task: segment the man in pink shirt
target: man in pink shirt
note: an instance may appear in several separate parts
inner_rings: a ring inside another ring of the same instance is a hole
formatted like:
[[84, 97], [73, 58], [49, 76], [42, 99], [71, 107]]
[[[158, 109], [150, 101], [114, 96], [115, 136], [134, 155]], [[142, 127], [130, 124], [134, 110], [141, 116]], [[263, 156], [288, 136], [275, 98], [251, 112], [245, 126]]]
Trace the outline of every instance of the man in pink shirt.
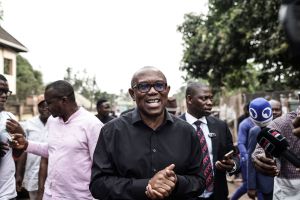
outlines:
[[45, 100], [48, 104], [48, 108], [52, 116], [50, 116], [47, 123], [48, 137], [48, 143], [39, 143], [31, 141], [27, 141], [21, 134], [14, 135], [15, 144], [14, 148], [26, 150], [27, 152], [36, 154], [44, 157], [48, 157], [48, 176], [45, 185], [45, 189], [43, 199], [93, 199], [89, 190], [89, 185], [91, 174], [91, 168], [93, 155], [100, 131], [103, 125], [94, 115], [83, 108], [77, 106], [73, 88], [68, 82], [60, 80], [48, 85], [45, 90]]

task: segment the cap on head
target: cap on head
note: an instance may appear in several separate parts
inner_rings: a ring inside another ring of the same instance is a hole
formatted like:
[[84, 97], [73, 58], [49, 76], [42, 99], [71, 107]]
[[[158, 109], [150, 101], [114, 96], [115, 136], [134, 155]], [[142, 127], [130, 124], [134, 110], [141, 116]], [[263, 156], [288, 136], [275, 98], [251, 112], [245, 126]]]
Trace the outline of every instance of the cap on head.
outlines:
[[38, 105], [44, 101], [45, 101], [44, 95], [42, 94], [38, 96], [37, 99], [37, 105]]
[[249, 112], [250, 116], [255, 123], [257, 125], [261, 127], [267, 126], [270, 121], [272, 121], [273, 117], [272, 108], [270, 104], [266, 99], [260, 97], [251, 101], [249, 107]]

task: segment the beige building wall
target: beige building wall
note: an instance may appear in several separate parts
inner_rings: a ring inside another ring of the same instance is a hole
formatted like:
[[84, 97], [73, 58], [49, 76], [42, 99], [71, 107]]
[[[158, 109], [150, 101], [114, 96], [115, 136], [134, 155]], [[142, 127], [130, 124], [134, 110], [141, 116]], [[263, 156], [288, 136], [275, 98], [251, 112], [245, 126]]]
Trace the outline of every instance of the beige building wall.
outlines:
[[[7, 49], [1, 48], [0, 46], [0, 73], [4, 75], [7, 79], [8, 81], [9, 87], [13, 94], [16, 94], [16, 52], [10, 51]], [[12, 61], [12, 69], [11, 74], [4, 74], [4, 58], [9, 59]]]

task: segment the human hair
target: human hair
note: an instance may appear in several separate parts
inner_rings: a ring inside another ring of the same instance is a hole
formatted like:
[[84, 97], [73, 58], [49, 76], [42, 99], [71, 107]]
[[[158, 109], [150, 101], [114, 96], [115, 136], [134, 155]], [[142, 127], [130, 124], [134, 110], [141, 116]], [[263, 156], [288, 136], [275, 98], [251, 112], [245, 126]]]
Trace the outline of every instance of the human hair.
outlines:
[[103, 98], [102, 98], [98, 100], [96, 104], [96, 107], [99, 108], [103, 103], [108, 102], [108, 100]]
[[57, 93], [57, 95], [62, 97], [63, 96], [67, 96], [70, 100], [75, 102], [75, 97], [74, 90], [71, 84], [68, 82], [64, 80], [59, 80], [54, 82], [53, 82], [47, 85], [45, 89], [45, 91], [52, 89], [53, 90]]
[[1, 74], [0, 75], [0, 80], [8, 82], [7, 81], [7, 80], [5, 76]]
[[197, 89], [201, 88], [205, 88], [210, 87], [209, 85], [197, 82], [189, 82], [187, 85], [185, 97], [190, 96], [188, 95], [193, 96], [194, 96], [196, 92]]

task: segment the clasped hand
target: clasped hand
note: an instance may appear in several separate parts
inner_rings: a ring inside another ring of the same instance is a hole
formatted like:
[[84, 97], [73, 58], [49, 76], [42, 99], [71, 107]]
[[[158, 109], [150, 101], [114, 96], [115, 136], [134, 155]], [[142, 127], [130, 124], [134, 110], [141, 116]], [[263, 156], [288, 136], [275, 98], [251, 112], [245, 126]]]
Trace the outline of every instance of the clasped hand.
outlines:
[[175, 165], [171, 164], [164, 169], [158, 172], [150, 179], [146, 188], [146, 192], [147, 197], [154, 200], [155, 199], [163, 199], [167, 197], [171, 194], [175, 187], [177, 181], [177, 177], [174, 171]]

